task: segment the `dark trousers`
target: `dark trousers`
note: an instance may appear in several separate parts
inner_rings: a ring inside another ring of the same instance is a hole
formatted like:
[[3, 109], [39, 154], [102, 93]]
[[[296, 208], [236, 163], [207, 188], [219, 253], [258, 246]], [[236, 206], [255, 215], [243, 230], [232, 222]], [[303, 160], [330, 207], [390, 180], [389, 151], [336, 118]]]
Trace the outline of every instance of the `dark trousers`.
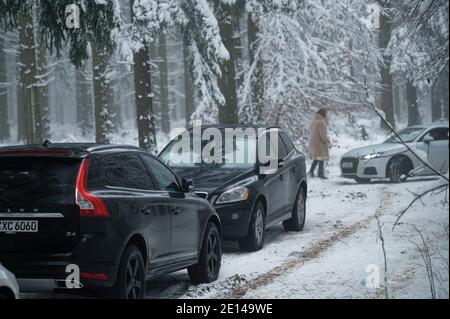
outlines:
[[312, 174], [314, 174], [314, 172], [317, 166], [319, 166], [318, 176], [324, 176], [324, 161], [314, 160], [311, 167], [310, 172]]

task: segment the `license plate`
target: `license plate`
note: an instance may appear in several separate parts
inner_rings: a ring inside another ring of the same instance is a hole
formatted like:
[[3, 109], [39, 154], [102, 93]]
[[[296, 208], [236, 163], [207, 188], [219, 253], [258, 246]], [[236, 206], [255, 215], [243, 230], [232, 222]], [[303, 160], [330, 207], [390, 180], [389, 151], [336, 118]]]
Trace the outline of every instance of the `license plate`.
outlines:
[[342, 162], [342, 167], [345, 168], [353, 168], [353, 163], [351, 162], [344, 162], [343, 164]]
[[0, 220], [0, 233], [12, 234], [19, 233], [37, 233], [38, 231], [38, 221], [30, 220], [26, 221], [22, 220]]

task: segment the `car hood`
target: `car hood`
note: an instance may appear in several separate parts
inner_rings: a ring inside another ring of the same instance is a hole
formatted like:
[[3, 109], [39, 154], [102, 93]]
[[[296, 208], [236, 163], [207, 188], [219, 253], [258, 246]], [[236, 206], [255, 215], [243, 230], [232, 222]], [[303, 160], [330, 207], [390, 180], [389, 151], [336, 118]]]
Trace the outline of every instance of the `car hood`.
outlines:
[[210, 193], [225, 189], [229, 186], [253, 174], [254, 169], [236, 169], [216, 167], [210, 167], [200, 166], [198, 167], [172, 167], [172, 170], [185, 179], [189, 179], [194, 181], [194, 186], [196, 191], [202, 191]]
[[394, 154], [399, 152], [403, 152], [406, 148], [405, 146], [399, 143], [383, 143], [381, 144], [372, 145], [368, 146], [354, 149], [344, 154], [343, 157], [359, 158], [370, 154], [378, 153], [382, 153], [386, 155]]

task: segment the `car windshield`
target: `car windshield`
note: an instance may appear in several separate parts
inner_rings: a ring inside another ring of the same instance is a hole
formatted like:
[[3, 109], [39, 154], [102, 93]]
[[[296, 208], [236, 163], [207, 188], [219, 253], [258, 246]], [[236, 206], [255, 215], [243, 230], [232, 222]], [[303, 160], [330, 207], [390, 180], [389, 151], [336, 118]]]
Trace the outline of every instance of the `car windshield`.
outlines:
[[[409, 127], [411, 128], [406, 128], [398, 132], [398, 134], [405, 143], [410, 143], [417, 139], [424, 131], [426, 129], [419, 127]], [[400, 143], [400, 141], [398, 137], [394, 135], [392, 135], [383, 143]]]
[[233, 142], [224, 141], [216, 146], [214, 140], [204, 140], [199, 147], [193, 144], [192, 135], [189, 147], [182, 147], [181, 141], [173, 140], [159, 156], [162, 161], [168, 166], [177, 168], [186, 167], [198, 167], [198, 166], [227, 168], [231, 169], [250, 168], [256, 163], [256, 153], [257, 139], [254, 137], [242, 136], [244, 137], [234, 137]]

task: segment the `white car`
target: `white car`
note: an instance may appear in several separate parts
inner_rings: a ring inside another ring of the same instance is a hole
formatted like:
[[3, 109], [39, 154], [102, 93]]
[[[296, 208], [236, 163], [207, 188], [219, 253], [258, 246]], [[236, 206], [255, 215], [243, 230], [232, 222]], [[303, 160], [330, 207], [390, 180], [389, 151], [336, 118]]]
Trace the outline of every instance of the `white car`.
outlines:
[[17, 282], [15, 276], [0, 264], [0, 300], [9, 299], [19, 299], [19, 287]]
[[354, 179], [359, 183], [367, 183], [374, 179], [380, 179], [389, 178], [391, 182], [396, 183], [403, 181], [412, 176], [421, 176], [436, 175], [433, 171], [422, 164], [421, 159], [424, 160], [436, 170], [444, 174], [448, 173], [449, 163], [449, 126], [448, 122], [443, 122], [427, 126], [416, 126], [405, 128], [398, 133], [402, 139], [420, 158], [420, 159], [409, 150], [394, 136], [389, 137], [384, 143], [355, 149], [345, 154], [341, 160], [341, 169], [343, 177]]

